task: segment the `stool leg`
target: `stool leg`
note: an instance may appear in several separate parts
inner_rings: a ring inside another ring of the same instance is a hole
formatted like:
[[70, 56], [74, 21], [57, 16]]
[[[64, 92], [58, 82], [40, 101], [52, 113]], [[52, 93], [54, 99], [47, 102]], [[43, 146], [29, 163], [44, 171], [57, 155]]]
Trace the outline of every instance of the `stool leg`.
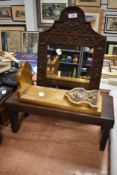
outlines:
[[111, 63], [109, 61], [109, 72], [111, 72]]
[[109, 137], [110, 128], [106, 128], [102, 127], [101, 130], [102, 128], [102, 135], [100, 145], [100, 150], [103, 151], [104, 151], [104, 150], [106, 146], [107, 141]]
[[14, 133], [16, 133], [18, 130], [20, 125], [19, 122], [18, 116], [18, 112], [11, 112], [10, 110], [9, 115], [9, 117], [11, 125], [11, 128]]

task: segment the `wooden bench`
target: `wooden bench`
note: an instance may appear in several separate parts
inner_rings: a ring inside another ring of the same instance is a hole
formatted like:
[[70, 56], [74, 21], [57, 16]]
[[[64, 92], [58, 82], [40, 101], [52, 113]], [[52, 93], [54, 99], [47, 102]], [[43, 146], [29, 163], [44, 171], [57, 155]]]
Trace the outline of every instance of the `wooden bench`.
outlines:
[[[37, 86], [31, 85], [31, 69], [29, 65], [24, 63], [24, 65], [25, 69], [20, 68], [18, 74], [17, 73], [17, 78], [19, 86], [17, 92], [11, 96], [10, 96], [8, 100], [6, 100], [5, 105], [9, 115], [11, 126], [13, 132], [17, 132], [19, 128], [20, 124], [19, 120], [18, 115], [20, 112], [39, 115], [44, 116], [49, 116], [55, 118], [59, 118], [84, 123], [101, 126], [101, 134], [100, 147], [99, 145], [100, 150], [104, 150], [108, 139], [109, 137], [110, 129], [113, 127], [114, 123], [113, 101], [112, 97], [106, 94], [106, 95], [102, 94], [102, 107], [100, 115], [96, 112], [84, 107], [84, 110], [77, 107], [78, 106], [73, 106], [69, 104], [63, 99], [63, 95], [65, 92], [65, 90]], [[39, 98], [38, 94], [43, 91], [44, 93], [45, 91], [45, 97]]]

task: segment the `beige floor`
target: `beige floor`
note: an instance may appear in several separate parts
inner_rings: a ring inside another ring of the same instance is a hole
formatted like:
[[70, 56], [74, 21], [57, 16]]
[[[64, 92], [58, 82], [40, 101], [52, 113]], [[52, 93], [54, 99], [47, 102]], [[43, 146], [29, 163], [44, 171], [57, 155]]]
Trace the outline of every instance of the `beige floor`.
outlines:
[[109, 157], [108, 144], [104, 152], [99, 151], [100, 131], [100, 127], [96, 126], [67, 121], [57, 119], [55, 120], [53, 119], [34, 116], [30, 116], [23, 121], [20, 129], [17, 135], [11, 132], [10, 125], [2, 129], [3, 135], [4, 137], [2, 145], [0, 147], [0, 175], [109, 175], [108, 171], [109, 167]]

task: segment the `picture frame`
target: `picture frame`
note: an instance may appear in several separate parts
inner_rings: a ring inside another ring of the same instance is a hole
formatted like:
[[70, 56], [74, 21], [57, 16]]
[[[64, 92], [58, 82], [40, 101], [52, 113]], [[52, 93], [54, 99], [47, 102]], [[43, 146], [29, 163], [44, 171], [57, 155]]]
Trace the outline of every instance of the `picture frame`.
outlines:
[[0, 20], [11, 19], [12, 19], [11, 7], [5, 6], [2, 7], [1, 5], [0, 10]]
[[27, 26], [23, 25], [19, 24], [21, 25], [15, 24], [16, 25], [12, 24], [14, 25], [6, 24], [1, 24], [0, 27], [0, 31], [23, 31], [21, 32], [26, 31], [26, 27]]
[[27, 32], [22, 32], [22, 51], [25, 52], [29, 53], [29, 52], [33, 53], [37, 53], [38, 51], [38, 44], [39, 36], [39, 32], [34, 31], [36, 32], [32, 31], [33, 32], [29, 31]]
[[24, 5], [13, 5], [12, 7], [11, 5], [12, 17], [13, 21], [20, 21], [25, 22], [26, 21], [25, 16], [25, 9]]
[[104, 10], [100, 8], [82, 8], [82, 9], [85, 13], [86, 21], [92, 22], [91, 23], [93, 30], [94, 30], [99, 33], [101, 33], [102, 29], [102, 25], [103, 21]]
[[57, 0], [59, 1], [53, 0], [38, 0], [36, 1], [37, 5], [36, 4], [37, 8], [37, 15], [38, 23], [38, 27], [48, 27], [52, 26], [52, 25], [54, 22], [55, 19], [56, 21], [59, 17], [62, 10], [70, 4], [70, 0]]
[[110, 9], [117, 9], [117, 1], [115, 0], [108, 0], [107, 3], [107, 8]]
[[106, 33], [117, 34], [117, 15], [106, 15], [105, 18], [104, 31]]
[[107, 54], [112, 55], [117, 55], [117, 42], [113, 41], [108, 41], [107, 43], [106, 52]]
[[[20, 26], [16, 25], [11, 25], [5, 24], [1, 24], [0, 27], [0, 35], [1, 37], [1, 32], [12, 31], [13, 32], [14, 31], [18, 31], [22, 32], [26, 30], [26, 26], [24, 25], [18, 25]], [[0, 50], [3, 50], [4, 49], [2, 45], [2, 42], [0, 42]], [[0, 39], [0, 41], [1, 41], [1, 40]], [[6, 50], [6, 49], [5, 48], [5, 50]]]
[[21, 43], [22, 43], [21, 38], [22, 40], [21, 33], [23, 32], [19, 31], [2, 31], [1, 34], [2, 44], [2, 48], [4, 51], [13, 52], [20, 52], [22, 48]]
[[89, 7], [100, 7], [101, 3], [101, 0], [75, 0], [75, 5]]

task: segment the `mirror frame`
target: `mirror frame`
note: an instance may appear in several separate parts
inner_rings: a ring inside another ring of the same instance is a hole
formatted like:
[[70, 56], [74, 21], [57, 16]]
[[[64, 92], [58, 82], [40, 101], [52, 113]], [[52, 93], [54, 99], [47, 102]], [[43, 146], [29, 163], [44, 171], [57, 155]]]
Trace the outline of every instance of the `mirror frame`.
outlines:
[[[39, 35], [38, 55], [37, 76], [37, 85], [46, 86], [58, 86], [64, 85], [65, 88], [83, 87], [86, 89], [99, 89], [101, 74], [103, 63], [104, 56], [106, 45], [106, 37], [99, 34], [92, 29], [91, 24], [91, 23], [86, 21], [85, 19], [85, 15], [82, 9], [77, 6], [70, 6], [66, 8], [62, 11], [62, 12], [59, 20], [54, 22], [53, 26], [49, 29], [43, 32], [40, 32]], [[90, 80], [88, 83], [82, 79], [78, 78], [81, 80], [79, 81], [72, 81], [66, 80], [59, 78], [55, 78], [47, 77], [46, 74], [47, 63], [48, 45], [55, 45], [64, 45], [92, 47], [94, 48], [92, 65], [90, 73]]]

